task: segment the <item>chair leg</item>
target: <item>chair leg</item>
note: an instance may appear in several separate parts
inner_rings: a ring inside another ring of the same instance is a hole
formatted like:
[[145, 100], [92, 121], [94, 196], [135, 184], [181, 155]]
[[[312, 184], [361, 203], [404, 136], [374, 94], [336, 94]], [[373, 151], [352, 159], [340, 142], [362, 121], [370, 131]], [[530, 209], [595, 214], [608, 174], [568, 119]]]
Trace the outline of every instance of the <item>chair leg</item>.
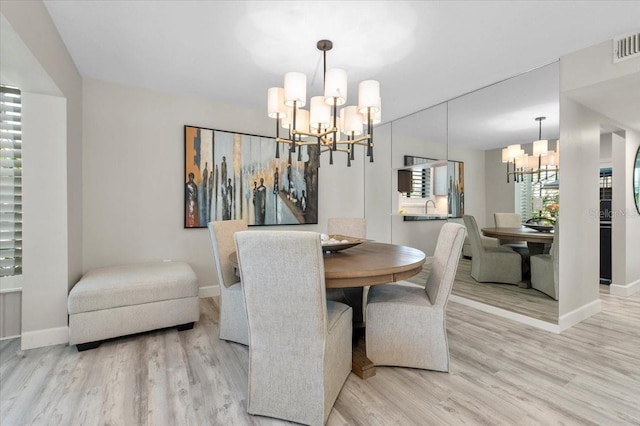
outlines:
[[97, 348], [102, 342], [103, 341], [93, 341], [95, 342], [90, 342], [79, 344], [76, 345], [77, 351], [80, 352]]
[[191, 323], [182, 324], [177, 326], [177, 330], [180, 331], [188, 330], [193, 328], [194, 326], [194, 322], [189, 322]]

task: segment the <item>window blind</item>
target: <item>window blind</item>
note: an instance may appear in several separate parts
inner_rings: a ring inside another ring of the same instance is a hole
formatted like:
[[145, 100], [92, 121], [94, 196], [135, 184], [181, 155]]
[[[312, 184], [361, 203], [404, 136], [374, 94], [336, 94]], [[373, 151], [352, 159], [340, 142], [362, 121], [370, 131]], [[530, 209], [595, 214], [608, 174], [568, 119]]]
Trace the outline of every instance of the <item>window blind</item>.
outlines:
[[426, 168], [421, 170], [412, 170], [411, 181], [411, 192], [405, 194], [407, 198], [429, 198], [431, 195], [431, 169]]
[[0, 276], [7, 276], [20, 275], [22, 271], [22, 163], [21, 98], [21, 93], [18, 88], [0, 85]]

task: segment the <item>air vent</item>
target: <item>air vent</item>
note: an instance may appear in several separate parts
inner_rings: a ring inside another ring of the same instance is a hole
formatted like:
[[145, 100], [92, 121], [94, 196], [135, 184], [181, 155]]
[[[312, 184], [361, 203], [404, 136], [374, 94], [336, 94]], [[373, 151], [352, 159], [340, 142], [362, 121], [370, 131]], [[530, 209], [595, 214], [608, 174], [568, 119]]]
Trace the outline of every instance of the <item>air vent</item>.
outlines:
[[640, 33], [636, 33], [634, 34], [618, 37], [613, 40], [613, 63], [617, 63], [621, 61], [636, 57], [640, 57]]

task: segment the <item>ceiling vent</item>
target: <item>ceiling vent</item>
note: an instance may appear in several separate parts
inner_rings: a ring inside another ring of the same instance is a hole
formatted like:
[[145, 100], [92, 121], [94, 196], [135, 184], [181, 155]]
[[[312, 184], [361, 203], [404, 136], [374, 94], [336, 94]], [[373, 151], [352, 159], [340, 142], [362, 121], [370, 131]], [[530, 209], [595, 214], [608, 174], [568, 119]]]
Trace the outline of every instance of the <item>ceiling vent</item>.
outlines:
[[640, 57], [640, 32], [632, 34], [618, 37], [613, 40], [613, 63], [617, 63], [635, 57]]

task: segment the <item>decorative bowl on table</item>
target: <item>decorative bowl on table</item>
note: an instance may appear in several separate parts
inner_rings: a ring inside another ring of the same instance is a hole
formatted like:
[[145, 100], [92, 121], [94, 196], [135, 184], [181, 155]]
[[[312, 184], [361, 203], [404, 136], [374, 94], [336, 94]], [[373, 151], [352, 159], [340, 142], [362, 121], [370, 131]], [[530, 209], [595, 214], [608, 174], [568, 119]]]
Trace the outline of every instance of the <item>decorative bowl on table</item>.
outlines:
[[367, 240], [365, 239], [358, 238], [335, 234], [333, 235], [321, 234], [321, 243], [323, 251], [328, 253], [332, 252], [336, 252], [350, 248], [358, 245]]
[[552, 232], [555, 226], [551, 225], [542, 225], [525, 223], [524, 226], [537, 231], [542, 232]]
[[523, 225], [528, 228], [533, 229], [540, 232], [552, 232], [554, 228], [555, 222], [550, 219], [540, 218], [537, 219], [530, 219], [525, 223]]

